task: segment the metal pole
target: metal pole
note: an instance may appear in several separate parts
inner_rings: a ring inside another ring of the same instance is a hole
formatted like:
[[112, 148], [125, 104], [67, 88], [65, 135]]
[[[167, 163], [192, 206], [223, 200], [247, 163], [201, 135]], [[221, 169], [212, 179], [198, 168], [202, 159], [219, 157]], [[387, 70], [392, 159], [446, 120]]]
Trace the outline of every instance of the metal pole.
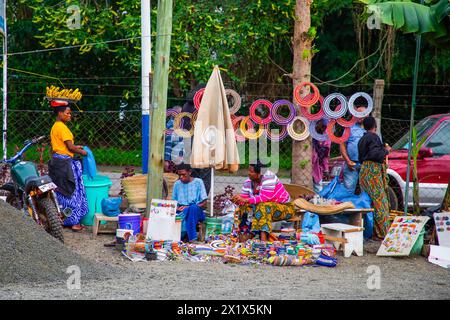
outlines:
[[214, 170], [215, 170], [214, 166], [212, 166], [211, 173], [211, 185], [210, 192], [211, 196], [210, 205], [210, 216], [213, 217], [214, 203]]
[[7, 156], [7, 28], [6, 5], [6, 0], [5, 0], [3, 7], [4, 26], [3, 49], [3, 133], [2, 137], [3, 143], [3, 160], [6, 160]]
[[[419, 65], [420, 56], [421, 38], [421, 34], [416, 36], [416, 50], [414, 70], [413, 86], [412, 101], [411, 108], [410, 125], [409, 138], [408, 155], [407, 170], [405, 190], [404, 213], [406, 216], [408, 211], [409, 193], [410, 175], [411, 167], [411, 163], [412, 141], [412, 135], [414, 124], [414, 118], [416, 103], [416, 99], [417, 85]], [[421, 0], [421, 4], [423, 4], [423, 0]]]
[[150, 108], [150, 75], [152, 66], [151, 63], [151, 0], [141, 0], [141, 86], [142, 96], [141, 96], [142, 112], [142, 170], [144, 174], [147, 173], [148, 163], [149, 136], [150, 118], [149, 112]]

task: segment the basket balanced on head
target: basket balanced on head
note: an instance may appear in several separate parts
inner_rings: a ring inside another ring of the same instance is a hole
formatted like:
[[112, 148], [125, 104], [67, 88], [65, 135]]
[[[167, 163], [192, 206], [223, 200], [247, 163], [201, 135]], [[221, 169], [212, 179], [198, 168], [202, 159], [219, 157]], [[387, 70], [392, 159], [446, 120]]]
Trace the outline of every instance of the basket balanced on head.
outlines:
[[[147, 175], [139, 174], [133, 176], [122, 179], [121, 182], [127, 198], [130, 207], [134, 207], [138, 209], [146, 209], [147, 191]], [[164, 179], [167, 185], [168, 200], [171, 198], [173, 186], [176, 180], [178, 180], [178, 175], [171, 173], [164, 173]]]

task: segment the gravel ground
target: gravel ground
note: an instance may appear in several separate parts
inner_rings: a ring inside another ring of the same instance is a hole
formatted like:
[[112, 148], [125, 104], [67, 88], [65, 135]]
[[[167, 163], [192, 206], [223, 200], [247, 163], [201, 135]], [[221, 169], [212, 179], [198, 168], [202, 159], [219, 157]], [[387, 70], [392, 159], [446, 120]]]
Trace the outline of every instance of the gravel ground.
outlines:
[[[49, 242], [63, 254], [71, 256], [62, 265], [72, 264], [74, 258], [82, 270], [81, 290], [68, 290], [65, 282], [60, 278], [43, 283], [27, 282], [11, 283], [0, 288], [0, 299], [202, 299], [360, 299], [450, 299], [450, 271], [428, 263], [424, 257], [392, 258], [375, 257], [375, 253], [379, 244], [371, 243], [365, 247], [366, 251], [363, 257], [340, 258], [337, 268], [315, 267], [273, 267], [264, 265], [254, 266], [244, 266], [216, 263], [155, 261], [134, 263], [121, 256], [116, 249], [103, 246], [113, 240], [113, 235], [102, 234], [93, 240], [88, 229], [80, 233], [65, 231], [67, 251], [51, 241]], [[44, 243], [39, 254], [30, 252], [31, 256], [24, 260], [27, 250], [19, 254], [20, 261], [14, 262], [15, 268], [24, 262], [34, 264], [47, 260], [55, 259], [55, 252]], [[378, 266], [381, 271], [380, 289], [371, 290], [367, 288], [368, 277], [367, 268], [373, 265]], [[11, 257], [17, 257], [16, 248], [1, 249], [1, 272], [4, 273], [4, 265], [11, 263]], [[110, 279], [92, 278], [92, 270], [97, 267], [104, 271], [110, 269]], [[21, 228], [16, 233], [27, 234], [30, 229]], [[4, 254], [9, 255], [8, 262], [4, 262]], [[8, 273], [13, 273], [14, 268], [9, 267]], [[89, 263], [84, 262], [83, 258], [89, 259]], [[65, 279], [69, 276], [64, 273]], [[49, 273], [55, 272], [49, 269]]]
[[4, 202], [0, 200], [0, 285], [19, 283], [46, 282], [60, 282], [64, 283], [67, 278], [66, 269], [72, 265], [78, 265], [85, 271], [86, 279], [106, 279], [110, 277], [112, 267], [107, 263], [96, 263], [90, 260], [84, 258], [69, 249], [48, 234], [30, 218]]

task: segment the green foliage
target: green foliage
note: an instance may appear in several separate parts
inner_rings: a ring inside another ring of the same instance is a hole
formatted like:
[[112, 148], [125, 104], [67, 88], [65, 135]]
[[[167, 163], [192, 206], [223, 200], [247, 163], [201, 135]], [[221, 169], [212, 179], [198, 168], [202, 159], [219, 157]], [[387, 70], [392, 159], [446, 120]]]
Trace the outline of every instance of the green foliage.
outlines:
[[[269, 52], [274, 43], [283, 39], [288, 40], [292, 27], [294, 1], [253, 1], [243, 4], [242, 1], [230, 0], [221, 5], [214, 2], [182, 0], [175, 3], [173, 14], [173, 30], [171, 48], [171, 80], [175, 87], [184, 90], [191, 88], [192, 82], [206, 82], [214, 65], [222, 66], [230, 78], [238, 83], [247, 77], [256, 74], [268, 61]], [[138, 72], [140, 65], [140, 2], [133, 0], [109, 1], [107, 7], [89, 5], [85, 2], [72, 0], [66, 1], [66, 6], [51, 7], [42, 5], [41, 0], [19, 0], [23, 5], [27, 4], [33, 11], [33, 25], [41, 32], [34, 36], [44, 48], [51, 48], [72, 45], [82, 45], [78, 50], [80, 55], [88, 55], [92, 52], [95, 56], [110, 54], [112, 58], [108, 66], [114, 68], [127, 67], [129, 71]], [[81, 29], [70, 30], [66, 24], [68, 18], [67, 5], [76, 4], [81, 7]], [[156, 24], [156, 0], [152, 10], [152, 40], [154, 44], [157, 35]], [[97, 44], [93, 46], [87, 44], [124, 38], [132, 40], [110, 44]], [[242, 68], [242, 61], [249, 62], [247, 67]]]
[[370, 0], [360, 0], [365, 3], [370, 11], [380, 13], [380, 18], [382, 23], [390, 25], [399, 30], [405, 33], [427, 34], [429, 41], [439, 47], [448, 47], [450, 44], [449, 34], [450, 36], [450, 2], [447, 0], [439, 0], [429, 6], [407, 1], [392, 1]]

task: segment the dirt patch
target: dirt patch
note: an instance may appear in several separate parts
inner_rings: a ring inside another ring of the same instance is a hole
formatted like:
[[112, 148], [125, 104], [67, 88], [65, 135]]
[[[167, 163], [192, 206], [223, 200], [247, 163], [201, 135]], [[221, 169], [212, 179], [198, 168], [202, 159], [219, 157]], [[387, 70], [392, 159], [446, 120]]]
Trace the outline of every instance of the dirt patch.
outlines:
[[[365, 245], [364, 257], [344, 258], [340, 253], [337, 268], [315, 267], [277, 267], [264, 265], [246, 266], [227, 264], [202, 262], [170, 261], [132, 262], [124, 257], [114, 248], [105, 247], [104, 243], [109, 243], [114, 239], [113, 235], [100, 234], [93, 240], [89, 228], [80, 233], [65, 231], [65, 247], [42, 232], [35, 224], [23, 226], [9, 216], [14, 212], [7, 214], [3, 212], [4, 204], [0, 209], [0, 236], [2, 242], [9, 241], [8, 249], [3, 245], [0, 249], [0, 278], [4, 279], [4, 270], [8, 270], [8, 279], [17, 279], [4, 286], [0, 285], [0, 299], [187, 299], [251, 300], [259, 299], [450, 299], [450, 271], [431, 264], [424, 257], [384, 258], [375, 256], [379, 243], [369, 243]], [[81, 290], [68, 290], [65, 280], [69, 277], [64, 270], [71, 264], [79, 264], [81, 271]], [[378, 267], [380, 271], [380, 285], [378, 289], [368, 288], [372, 273], [370, 266]], [[5, 237], [5, 225], [9, 225], [8, 232], [13, 232], [15, 241], [19, 246], [11, 245], [11, 237]], [[45, 279], [47, 283], [36, 283], [36, 278]], [[33, 232], [40, 235], [31, 237], [26, 235]], [[5, 224], [5, 218], [13, 221]], [[12, 263], [3, 261], [15, 259]], [[29, 243], [36, 243], [31, 248]], [[20, 284], [17, 277], [22, 277]]]

